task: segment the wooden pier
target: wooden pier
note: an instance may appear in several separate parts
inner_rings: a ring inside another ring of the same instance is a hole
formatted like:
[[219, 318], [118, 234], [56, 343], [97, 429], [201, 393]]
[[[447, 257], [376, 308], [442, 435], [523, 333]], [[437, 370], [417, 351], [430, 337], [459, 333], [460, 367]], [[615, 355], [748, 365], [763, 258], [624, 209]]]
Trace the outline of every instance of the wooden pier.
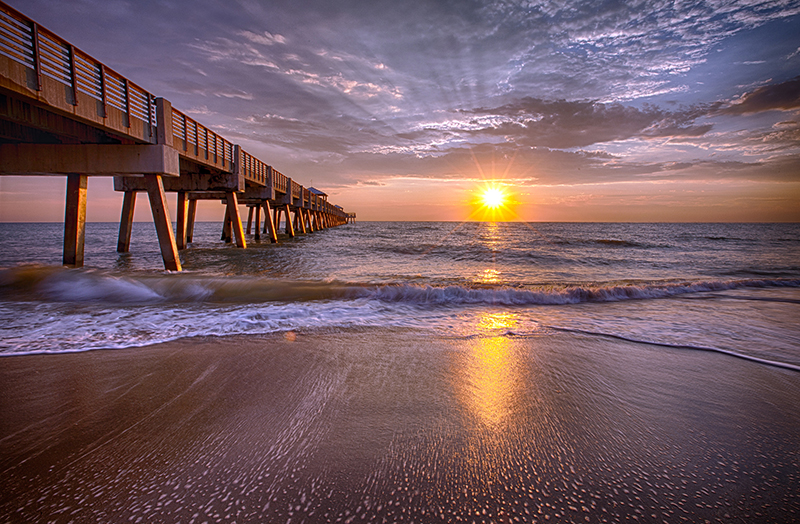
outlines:
[[[247, 235], [255, 225], [255, 240], [266, 234], [273, 243], [278, 241], [277, 227], [283, 217], [286, 234], [291, 236], [355, 222], [355, 215], [329, 202], [324, 192], [305, 187], [176, 109], [165, 99], [155, 96], [0, 1], [0, 175], [59, 175], [67, 177], [63, 264], [78, 267], [83, 266], [87, 184], [88, 176], [114, 176], [114, 190], [124, 192], [117, 251], [128, 252], [137, 192], [145, 192], [148, 196], [166, 270], [181, 271], [179, 251], [191, 244], [197, 201], [207, 199], [220, 200], [226, 205], [221, 238], [245, 249], [246, 236], [239, 210], [241, 205], [249, 209]], [[177, 227], [174, 231], [164, 193], [177, 192]]]

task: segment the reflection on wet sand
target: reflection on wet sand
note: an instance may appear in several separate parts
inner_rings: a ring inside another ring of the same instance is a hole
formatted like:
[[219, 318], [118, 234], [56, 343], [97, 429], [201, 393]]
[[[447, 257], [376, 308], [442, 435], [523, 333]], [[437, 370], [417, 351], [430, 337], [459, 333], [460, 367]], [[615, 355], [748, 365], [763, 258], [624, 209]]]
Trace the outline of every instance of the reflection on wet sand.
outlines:
[[[468, 409], [479, 423], [491, 429], [498, 430], [513, 412], [517, 393], [521, 386], [520, 365], [520, 355], [511, 349], [509, 339], [503, 336], [491, 336], [486, 338], [481, 337], [472, 339], [468, 345], [467, 354], [461, 372], [455, 375], [459, 383], [456, 388], [459, 392], [459, 399]], [[512, 328], [518, 322], [518, 315], [511, 313], [484, 313], [477, 322], [478, 332], [488, 334]]]

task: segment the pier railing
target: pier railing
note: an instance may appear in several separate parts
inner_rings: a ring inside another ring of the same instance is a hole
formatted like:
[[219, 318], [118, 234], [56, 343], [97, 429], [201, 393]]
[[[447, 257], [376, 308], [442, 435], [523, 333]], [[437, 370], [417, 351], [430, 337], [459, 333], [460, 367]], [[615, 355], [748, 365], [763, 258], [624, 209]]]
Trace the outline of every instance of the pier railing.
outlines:
[[156, 122], [154, 96], [139, 86], [18, 12], [0, 2], [0, 68], [4, 73], [1, 86], [19, 92], [18, 86], [24, 86], [37, 101], [140, 143], [154, 143]]
[[172, 117], [173, 147], [177, 149], [182, 156], [201, 164], [218, 168], [224, 171], [232, 171], [234, 158], [234, 144], [219, 135], [173, 107]]
[[[0, 1], [0, 87], [36, 100], [40, 104], [138, 144], [156, 144], [159, 126], [167, 126], [158, 120], [156, 96]], [[197, 164], [232, 173], [238, 170], [245, 180], [257, 186], [269, 187], [306, 207], [344, 217], [345, 213], [318, 196], [310, 194], [299, 184], [241, 148], [237, 160], [235, 144], [173, 107], [171, 111], [172, 146], [180, 156]]]

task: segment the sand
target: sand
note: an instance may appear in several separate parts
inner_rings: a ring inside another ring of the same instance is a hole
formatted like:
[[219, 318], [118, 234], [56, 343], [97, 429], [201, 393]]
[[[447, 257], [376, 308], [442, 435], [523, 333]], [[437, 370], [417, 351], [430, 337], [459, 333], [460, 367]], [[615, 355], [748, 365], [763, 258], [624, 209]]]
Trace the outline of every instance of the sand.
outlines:
[[800, 519], [800, 374], [717, 355], [565, 333], [532, 337], [442, 338], [401, 330], [186, 339], [148, 347], [66, 354], [0, 358], [0, 522], [531, 522], [535, 521], [610, 522], [628, 519], [642, 522], [713, 521], [783, 522]]

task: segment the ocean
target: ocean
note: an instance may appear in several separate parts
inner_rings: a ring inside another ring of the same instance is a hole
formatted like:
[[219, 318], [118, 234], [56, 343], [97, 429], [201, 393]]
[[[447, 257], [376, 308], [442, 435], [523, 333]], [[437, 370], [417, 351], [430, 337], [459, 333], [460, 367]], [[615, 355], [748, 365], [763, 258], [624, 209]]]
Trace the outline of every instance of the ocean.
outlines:
[[[282, 240], [276, 245], [251, 240], [245, 250], [220, 242], [219, 223], [198, 223], [192, 247], [180, 254], [185, 271], [177, 275], [164, 272], [152, 223], [135, 223], [131, 253], [115, 253], [117, 223], [88, 223], [85, 269], [60, 268], [62, 225], [58, 224], [0, 224], [1, 354], [20, 354], [134, 347], [183, 337], [365, 328], [416, 328], [438, 336], [477, 336], [498, 332], [521, 336], [552, 330], [574, 330], [650, 343], [720, 350], [800, 366], [800, 330], [797, 322], [800, 299], [800, 224], [645, 224], [366, 222]], [[508, 318], [498, 323], [480, 321], [489, 314]]]
[[135, 223], [130, 253], [116, 254], [116, 223], [87, 223], [85, 268], [61, 268], [62, 224], [0, 224], [0, 472], [7, 484], [0, 498], [0, 518], [52, 516], [56, 521], [307, 522], [524, 522], [705, 521], [790, 522], [800, 515], [800, 224], [723, 224], [360, 222], [271, 243], [249, 237], [247, 250], [221, 242], [219, 223], [197, 223], [192, 245], [181, 253], [183, 273], [164, 272], [152, 223]]

